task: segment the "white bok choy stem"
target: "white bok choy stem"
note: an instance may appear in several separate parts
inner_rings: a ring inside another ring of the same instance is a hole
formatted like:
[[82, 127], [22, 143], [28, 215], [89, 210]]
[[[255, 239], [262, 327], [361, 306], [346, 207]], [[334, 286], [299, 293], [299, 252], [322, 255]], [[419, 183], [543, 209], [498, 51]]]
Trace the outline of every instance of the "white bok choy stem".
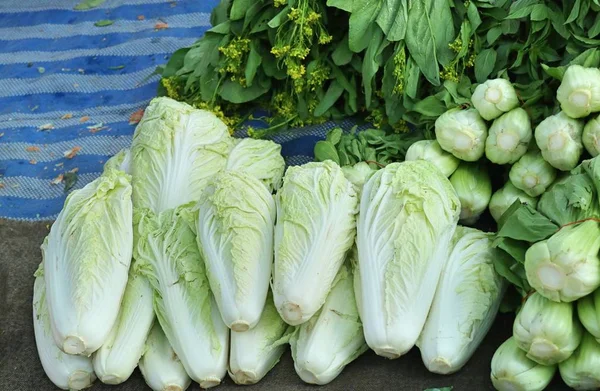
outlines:
[[483, 232], [473, 228], [458, 226], [452, 241], [450, 256], [442, 274], [426, 323], [417, 343], [420, 349], [423, 362], [430, 372], [444, 374], [454, 373], [463, 367], [475, 351], [489, 330], [496, 316], [506, 285], [502, 277], [497, 274], [494, 268], [494, 262], [498, 255], [498, 250], [492, 246], [493, 234]]
[[161, 326], [173, 348], [191, 378], [205, 388], [218, 386], [226, 373], [229, 342], [229, 330], [223, 322], [210, 291], [205, 269], [196, 241], [196, 236], [192, 228], [197, 217], [191, 210], [191, 203], [177, 208], [167, 210], [157, 215], [147, 209], [136, 212], [135, 219], [138, 229], [139, 238], [135, 249], [135, 260], [140, 263], [140, 271], [147, 276], [154, 290], [154, 309]]
[[275, 223], [276, 206], [273, 196], [260, 180], [244, 172], [224, 171], [215, 176], [203, 192], [198, 205], [197, 235], [198, 245], [207, 270], [208, 280], [225, 324], [233, 330], [243, 332], [256, 326], [261, 316], [267, 295], [273, 260], [273, 227]]
[[363, 329], [359, 316], [354, 295], [353, 278], [350, 266], [346, 263], [340, 268], [326, 301], [321, 310], [307, 322], [297, 327], [290, 341], [295, 370], [302, 380], [307, 383], [321, 385], [327, 384], [334, 380], [343, 370], [347, 365], [368, 349], [364, 339]]
[[108, 384], [120, 384], [126, 381], [134, 371], [143, 352], [146, 339], [154, 321], [155, 317], [153, 306], [153, 291], [147, 279], [136, 271], [137, 266], [134, 262], [130, 269], [128, 282], [125, 291], [119, 315], [108, 338], [101, 348], [94, 353], [93, 360], [95, 373], [102, 382]]
[[191, 379], [186, 372], [184, 367], [174, 351], [158, 322], [155, 322], [147, 339], [144, 352], [139, 362], [139, 367], [143, 377], [149, 387], [154, 391], [185, 391], [191, 383]]
[[269, 293], [261, 318], [255, 328], [242, 332], [232, 331], [229, 362], [229, 375], [236, 384], [245, 385], [257, 383], [277, 364], [286, 348], [294, 328], [286, 324], [281, 318], [274, 305], [272, 295]]
[[49, 379], [59, 388], [65, 390], [81, 390], [85, 388], [90, 387], [96, 378], [94, 372], [91, 358], [77, 355], [70, 355], [63, 352], [56, 346], [51, 330], [46, 301], [46, 285], [44, 279], [44, 273], [43, 264], [41, 264], [35, 274], [35, 278], [33, 300], [33, 313], [34, 331], [38, 354], [44, 370]]
[[90, 355], [104, 344], [117, 318], [122, 298], [127, 282], [133, 247], [132, 208], [130, 176], [119, 170], [110, 169], [82, 189], [73, 191], [67, 198], [64, 206], [41, 247], [46, 271], [45, 278], [47, 289], [47, 304], [55, 342], [64, 353]]
[[449, 245], [457, 225], [461, 208], [459, 200], [449, 180], [432, 163], [422, 160], [393, 163], [378, 171], [366, 184], [362, 193], [357, 233], [358, 265], [356, 272], [356, 293], [358, 306], [368, 345], [379, 355], [390, 358], [396, 358], [408, 352], [414, 345], [422, 330], [433, 299], [440, 275], [449, 255]]

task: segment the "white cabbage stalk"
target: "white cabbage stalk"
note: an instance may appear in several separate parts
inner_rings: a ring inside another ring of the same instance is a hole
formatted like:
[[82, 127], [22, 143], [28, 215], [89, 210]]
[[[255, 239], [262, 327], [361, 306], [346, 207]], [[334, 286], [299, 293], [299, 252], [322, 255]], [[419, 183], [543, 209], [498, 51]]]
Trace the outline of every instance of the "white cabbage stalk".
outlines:
[[503, 214], [508, 210], [513, 203], [518, 199], [523, 203], [526, 203], [536, 209], [538, 200], [538, 199], [530, 196], [521, 190], [515, 187], [511, 182], [507, 182], [503, 187], [495, 192], [492, 196], [489, 203], [489, 209], [492, 216], [497, 223]]
[[591, 113], [600, 111], [600, 70], [597, 68], [589, 68], [578, 65], [571, 65], [566, 70], [563, 77], [556, 96], [561, 106], [561, 110], [565, 112], [570, 118], [580, 118], [585, 117]]
[[453, 155], [443, 150], [437, 140], [421, 140], [415, 142], [408, 148], [405, 159], [406, 161], [419, 160], [425, 160], [430, 162], [436, 166], [447, 178], [457, 169], [460, 161]]
[[577, 303], [577, 310], [579, 319], [587, 331], [595, 337], [600, 343], [600, 289], [596, 289], [593, 293], [582, 298]]
[[487, 126], [476, 110], [474, 109], [463, 110], [459, 108], [455, 108], [447, 111], [439, 117], [435, 122], [435, 130], [436, 138], [442, 149], [450, 153], [460, 160], [469, 161], [477, 161], [483, 156], [485, 149], [485, 143], [488, 133]]
[[120, 312], [108, 338], [101, 348], [94, 353], [93, 360], [95, 373], [104, 384], [121, 384], [129, 378], [137, 366], [144, 349], [146, 339], [154, 321], [153, 292], [148, 280], [135, 271], [135, 264], [130, 267], [129, 277], [122, 302]]
[[521, 108], [515, 108], [496, 119], [490, 128], [488, 136], [486, 140], [485, 153], [487, 158], [492, 162], [498, 164], [512, 164], [527, 152], [528, 147], [533, 135], [530, 120], [526, 111]]
[[185, 391], [191, 383], [191, 379], [170, 344], [158, 322], [155, 322], [147, 339], [144, 353], [139, 362], [139, 367], [143, 377], [148, 386], [154, 391]]
[[510, 81], [500, 78], [488, 80], [477, 86], [472, 95], [471, 100], [474, 107], [484, 119], [490, 121], [515, 108], [519, 105], [518, 97], [516, 92]]
[[337, 273], [354, 241], [356, 229], [356, 214], [358, 210], [358, 198], [354, 187], [344, 176], [340, 167], [330, 160], [288, 168], [281, 188], [276, 196], [277, 208], [277, 223], [275, 227], [275, 257], [273, 275], [273, 292], [275, 304], [283, 319], [290, 325], [299, 325], [311, 318], [323, 305]]
[[244, 332], [231, 331], [231, 341], [229, 363], [229, 375], [236, 384], [245, 385], [258, 383], [279, 361], [286, 348], [294, 328], [286, 324], [281, 318], [274, 304], [272, 296], [270, 293], [262, 315], [256, 327]]
[[527, 358], [525, 352], [518, 347], [513, 337], [511, 337], [502, 344], [496, 351], [493, 356], [491, 364], [491, 380], [495, 389], [499, 391], [542, 391], [549, 385], [556, 372], [556, 365], [546, 366], [539, 364], [534, 361]]
[[509, 174], [510, 180], [515, 187], [525, 192], [531, 197], [537, 197], [544, 193], [556, 178], [557, 174], [556, 169], [545, 160], [539, 151], [533, 149], [521, 157], [511, 168]]
[[300, 325], [292, 336], [290, 342], [295, 371], [304, 382], [311, 384], [323, 385], [331, 382], [342, 372], [346, 365], [354, 360], [368, 349], [364, 337], [362, 325], [359, 316], [354, 292], [352, 271], [348, 264], [344, 264], [340, 269], [325, 303], [321, 311], [304, 324]]
[[562, 302], [572, 302], [591, 293], [600, 286], [600, 259], [598, 255], [600, 248], [600, 223], [589, 220], [577, 225], [565, 226], [547, 240], [537, 242], [527, 250], [525, 260], [525, 270], [529, 284], [543, 296], [553, 301]]
[[571, 389], [580, 390], [598, 390], [600, 387], [600, 371], [597, 369], [600, 368], [600, 344], [593, 336], [588, 333], [584, 333], [582, 341], [580, 345], [571, 357], [559, 364], [559, 371], [562, 379]]
[[225, 167], [230, 147], [232, 142], [226, 125], [212, 113], [202, 110], [198, 110], [185, 103], [181, 103], [166, 97], [152, 99], [136, 129], [132, 140], [131, 155], [134, 194], [133, 201], [136, 208], [149, 208], [156, 213], [197, 200], [209, 179]]
[[131, 174], [131, 153], [129, 148], [125, 148], [110, 158], [104, 165], [104, 173], [111, 169], [114, 169], [122, 171], [128, 174]]
[[270, 191], [259, 180], [248, 173], [228, 171], [223, 171], [215, 176], [204, 191], [198, 205], [199, 214], [197, 222], [198, 245], [206, 266], [209, 283], [224, 322], [231, 329], [237, 331], [245, 331], [257, 324], [261, 316], [267, 295], [273, 260], [273, 227], [275, 223], [276, 208], [274, 199]]
[[424, 364], [430, 372], [442, 374], [454, 373], [463, 367], [475, 351], [489, 330], [496, 316], [506, 286], [501, 276], [495, 272], [494, 263], [498, 256], [497, 251], [492, 245], [493, 235], [471, 228], [458, 226], [452, 241], [450, 255], [437, 288], [434, 300], [424, 327], [418, 342]]
[[197, 217], [188, 209], [190, 204], [178, 208], [168, 210], [156, 215], [148, 209], [135, 214], [139, 237], [135, 250], [135, 257], [141, 270], [148, 278], [154, 290], [154, 309], [161, 326], [172, 346], [191, 378], [200, 384], [203, 389], [219, 385], [226, 373], [229, 336], [229, 330], [223, 322], [210, 292], [204, 264], [199, 252], [193, 227]]
[[377, 170], [370, 167], [368, 163], [364, 162], [359, 162], [351, 166], [343, 166], [342, 169], [344, 175], [355, 187], [357, 194], [360, 194], [364, 185], [368, 180]]
[[63, 208], [41, 247], [46, 270], [47, 299], [51, 325], [56, 343], [65, 353], [90, 355], [105, 342], [117, 318], [122, 298], [127, 282], [133, 244], [132, 209], [130, 176], [119, 170], [110, 170], [81, 189], [73, 192], [67, 197]]
[[588, 121], [584, 127], [582, 138], [582, 142], [584, 146], [588, 152], [592, 157], [597, 157], [600, 153], [600, 115]]
[[34, 333], [38, 354], [44, 370], [49, 379], [59, 388], [65, 390], [81, 390], [85, 388], [90, 387], [96, 378], [94, 372], [91, 358], [77, 355], [72, 355], [66, 354], [59, 349], [55, 343], [52, 332], [48, 315], [48, 310], [46, 302], [46, 285], [44, 279], [44, 275], [43, 264], [41, 264], [35, 274], [35, 278], [33, 298], [33, 315]]
[[460, 213], [460, 203], [448, 179], [432, 164], [426, 161], [418, 160], [400, 163], [393, 163], [378, 171], [366, 184], [361, 198], [359, 218], [357, 227], [358, 269], [356, 273], [356, 292], [358, 305], [368, 345], [379, 355], [390, 358], [397, 358], [412, 348], [421, 332], [434, 297], [437, 284], [449, 253], [449, 245], [457, 225]]
[[229, 170], [247, 173], [257, 178], [272, 192], [280, 188], [285, 168], [285, 161], [281, 154], [281, 145], [269, 140], [260, 140], [248, 138], [235, 140], [234, 145], [227, 159], [226, 169]]
[[542, 365], [553, 365], [565, 360], [571, 356], [581, 341], [583, 330], [577, 318], [573, 304], [554, 302], [545, 298], [536, 292], [530, 296], [517, 314], [513, 327], [513, 335], [516, 343], [526, 354], [528, 358]]
[[492, 195], [492, 189], [491, 180], [485, 168], [481, 165], [474, 163], [462, 163], [452, 175], [450, 181], [460, 201], [461, 206], [460, 221], [466, 224], [474, 224], [485, 210], [488, 206]]
[[584, 125], [581, 121], [570, 118], [564, 112], [560, 112], [545, 119], [535, 128], [535, 139], [544, 159], [554, 167], [562, 171], [569, 171], [576, 167], [583, 151], [582, 138], [582, 134]]

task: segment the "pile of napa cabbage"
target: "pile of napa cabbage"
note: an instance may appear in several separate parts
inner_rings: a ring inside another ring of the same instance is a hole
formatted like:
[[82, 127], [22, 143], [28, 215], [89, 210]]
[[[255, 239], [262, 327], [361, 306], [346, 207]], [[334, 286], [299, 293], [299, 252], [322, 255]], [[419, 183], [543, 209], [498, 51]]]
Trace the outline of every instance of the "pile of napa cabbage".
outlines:
[[70, 194], [42, 246], [42, 261], [36, 273], [33, 305], [36, 343], [42, 364], [50, 380], [61, 389], [84, 389], [97, 379], [107, 384], [123, 384], [138, 366], [148, 385], [155, 390], [184, 390], [195, 380], [203, 389], [220, 385], [227, 372], [236, 384], [253, 384], [261, 380], [276, 364], [289, 344], [297, 375], [306, 383], [329, 384], [349, 363], [370, 348], [383, 357], [396, 358], [418, 345], [427, 369], [444, 375], [459, 370], [471, 356], [493, 323], [506, 287], [493, 265], [499, 250], [492, 245], [493, 234], [457, 225], [463, 210], [454, 183], [432, 163], [422, 159], [390, 164], [376, 172], [366, 164], [342, 168], [331, 160], [286, 167], [280, 146], [270, 141], [233, 138], [215, 115], [163, 97], [152, 100], [135, 132], [131, 147], [110, 158], [99, 178]]

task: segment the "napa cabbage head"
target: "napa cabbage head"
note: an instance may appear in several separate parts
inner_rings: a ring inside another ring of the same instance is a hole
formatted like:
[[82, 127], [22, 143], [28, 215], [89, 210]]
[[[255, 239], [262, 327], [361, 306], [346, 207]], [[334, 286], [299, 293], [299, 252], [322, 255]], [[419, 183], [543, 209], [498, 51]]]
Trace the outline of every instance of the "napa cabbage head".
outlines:
[[226, 326], [222, 320], [210, 291], [205, 267], [196, 242], [196, 235], [193, 229], [197, 217], [191, 209], [192, 204], [187, 204], [180, 207], [156, 214], [148, 209], [136, 210], [135, 221], [138, 232], [134, 255], [140, 270], [148, 279], [154, 291], [154, 309], [158, 320], [167, 337], [190, 377], [204, 388], [219, 385], [226, 372], [229, 334]]
[[418, 343], [423, 361], [430, 372], [444, 374], [452, 373], [461, 369], [471, 357], [489, 330], [496, 316], [506, 286], [501, 276], [495, 271], [494, 263], [499, 256], [499, 250], [493, 247], [493, 234], [483, 232], [473, 228], [458, 226], [451, 243], [449, 257], [436, 291], [434, 300]]
[[288, 168], [281, 187], [276, 196], [277, 212], [277, 222], [275, 228], [275, 253], [273, 279], [273, 292], [275, 304], [282, 317], [288, 324], [298, 325], [307, 321], [321, 308], [347, 252], [353, 244], [356, 230], [356, 214], [358, 210], [358, 199], [355, 188], [345, 177], [340, 167], [334, 161], [328, 160]]
[[269, 294], [258, 324], [252, 329], [241, 332], [231, 331], [231, 343], [228, 374], [236, 384], [246, 385], [258, 383], [279, 361], [281, 356], [287, 347], [290, 338], [294, 330], [293, 326], [287, 325], [280, 316], [274, 304], [272, 294]]
[[371, 167], [368, 163], [364, 162], [359, 162], [353, 165], [345, 166], [341, 167], [344, 175], [355, 187], [357, 194], [360, 194], [365, 183], [377, 170]]
[[405, 159], [406, 161], [417, 160], [425, 160], [430, 162], [436, 166], [447, 178], [457, 169], [460, 161], [450, 153], [443, 150], [437, 140], [420, 140], [412, 144], [407, 151]]
[[227, 326], [236, 331], [244, 331], [255, 326], [259, 321], [266, 300], [273, 260], [273, 230], [276, 212], [275, 200], [266, 186], [257, 178], [246, 172], [224, 171], [215, 176], [204, 190], [198, 205], [198, 218], [196, 222], [198, 245], [205, 263], [211, 290], [214, 295], [222, 317]]
[[[332, 288], [322, 309], [307, 322], [299, 326], [291, 337], [290, 344], [296, 372], [305, 383], [323, 385], [331, 382], [342, 372], [346, 365], [354, 360], [368, 349], [364, 337], [362, 325], [359, 316], [355, 299], [352, 270], [349, 264], [352, 260], [342, 265], [333, 283]], [[349, 257], [355, 257], [355, 252], [351, 252]]]
[[83, 188], [72, 192], [66, 199], [64, 206], [41, 247], [45, 268], [46, 293], [50, 320], [56, 344], [66, 353], [90, 355], [104, 344], [118, 315], [121, 302], [127, 282], [133, 247], [132, 208], [130, 176], [119, 170], [109, 170]]
[[60, 350], [56, 344], [53, 337], [51, 328], [46, 300], [46, 286], [44, 278], [44, 267], [42, 262], [35, 273], [35, 279], [33, 291], [33, 324], [35, 341], [39, 358], [45, 373], [52, 383], [61, 389], [68, 390], [81, 390], [90, 387], [96, 378], [92, 364], [92, 358], [84, 356], [67, 354]]
[[104, 165], [104, 172], [107, 172], [109, 170], [119, 170], [131, 175], [131, 152], [129, 148], [124, 148], [116, 154], [109, 159]]
[[198, 199], [202, 190], [212, 176], [225, 168], [230, 147], [232, 142], [226, 125], [212, 113], [202, 110], [198, 110], [187, 104], [164, 97], [152, 99], [134, 133], [131, 149], [131, 167], [134, 188], [133, 201], [136, 208], [149, 208], [156, 213], [179, 206]]
[[526, 353], [527, 357], [543, 365], [551, 365], [556, 364], [570, 357], [579, 345], [581, 341], [583, 331], [580, 323], [576, 315], [575, 307], [570, 303], [552, 302], [536, 292], [529, 296], [517, 314], [513, 327], [513, 336], [518, 346]]
[[495, 389], [501, 391], [512, 391], [516, 390], [533, 391], [542, 391], [549, 385], [556, 372], [556, 365], [550, 365], [548, 366], [539, 364], [527, 357], [525, 352], [519, 348], [513, 337], [509, 337], [496, 351], [493, 356], [491, 364], [491, 380]]
[[244, 172], [253, 176], [262, 182], [271, 192], [275, 191], [280, 187], [285, 167], [285, 161], [281, 154], [281, 145], [269, 140], [260, 140], [249, 138], [234, 140], [233, 146], [227, 159], [226, 169], [232, 171]]
[[450, 242], [456, 228], [460, 213], [460, 202], [449, 180], [430, 162], [422, 160], [393, 163], [378, 171], [366, 184], [361, 197], [360, 210], [357, 228], [358, 267], [355, 278], [357, 300], [367, 343], [379, 355], [395, 359], [412, 348], [421, 332], [431, 305], [441, 272], [447, 261]]
[[139, 369], [147, 385], [154, 391], [186, 391], [191, 383], [191, 379], [173, 349], [158, 322], [155, 322], [147, 338], [143, 356], [139, 362]]

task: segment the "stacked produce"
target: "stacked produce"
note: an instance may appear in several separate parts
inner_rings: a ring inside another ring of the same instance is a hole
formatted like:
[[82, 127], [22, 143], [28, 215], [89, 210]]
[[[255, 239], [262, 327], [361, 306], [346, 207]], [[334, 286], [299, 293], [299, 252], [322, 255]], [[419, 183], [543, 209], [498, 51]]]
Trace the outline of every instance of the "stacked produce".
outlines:
[[[124, 383], [138, 366], [151, 389], [185, 390], [193, 379], [204, 389], [220, 384], [227, 372], [237, 384], [256, 384], [274, 367], [289, 343], [298, 376], [307, 383], [328, 384], [351, 362], [369, 348], [388, 358], [400, 357], [417, 344], [430, 371], [452, 373], [464, 366], [487, 332], [496, 315], [506, 286], [492, 266], [497, 254], [491, 235], [473, 228], [457, 226], [462, 206], [449, 178], [425, 159], [391, 164], [376, 171], [365, 161], [343, 167], [331, 160], [286, 168], [278, 145], [270, 141], [231, 138], [225, 125], [213, 114], [167, 98], [153, 99], [135, 133], [131, 149], [122, 151], [107, 162], [103, 175], [82, 189], [71, 193], [42, 247], [43, 261], [36, 275], [34, 306], [37, 344], [44, 368], [52, 381], [64, 390], [88, 387], [97, 378], [108, 385]], [[424, 153], [432, 146], [422, 144]], [[450, 315], [453, 327], [446, 327]]]
[[[49, 379], [62, 389], [83, 389], [97, 379], [108, 384], [123, 384], [137, 367], [153, 390], [186, 390], [193, 380], [203, 388], [218, 386], [227, 374], [239, 385], [258, 383], [277, 363], [289, 343], [297, 375], [308, 384], [327, 384], [335, 379], [345, 367], [369, 348], [384, 358], [399, 358], [417, 345], [426, 369], [443, 375], [459, 371], [478, 348], [500, 309], [517, 312], [512, 336], [499, 347], [491, 361], [491, 380], [496, 390], [543, 390], [558, 372], [568, 387], [585, 390], [600, 388], [600, 100], [600, 52], [596, 49], [599, 3], [594, 0], [554, 3], [531, 0], [508, 1], [384, 2], [321, 0], [223, 0], [212, 14], [213, 26], [197, 44], [177, 51], [162, 72], [161, 97], [152, 100], [135, 132], [131, 148], [109, 159], [100, 178], [70, 194], [42, 246], [43, 260], [35, 275], [33, 312], [38, 353]], [[315, 145], [315, 162], [287, 168], [279, 145], [271, 141], [231, 137], [231, 132], [258, 107], [270, 110], [269, 129], [247, 131], [257, 138], [285, 128], [355, 115], [372, 122], [376, 128], [361, 131], [336, 128]], [[419, 128], [404, 134], [407, 122]]]

